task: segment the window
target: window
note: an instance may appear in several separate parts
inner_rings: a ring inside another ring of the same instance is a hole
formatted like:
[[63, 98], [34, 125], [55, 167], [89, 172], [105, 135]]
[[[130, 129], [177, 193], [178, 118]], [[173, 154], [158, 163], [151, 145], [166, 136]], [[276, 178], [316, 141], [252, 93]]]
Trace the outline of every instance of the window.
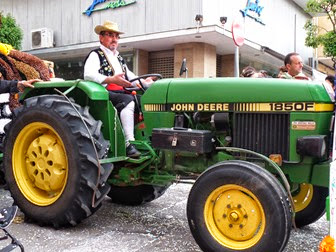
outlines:
[[173, 49], [168, 51], [152, 52], [149, 53], [149, 73], [156, 73], [160, 74], [165, 78], [174, 78], [174, 53]]

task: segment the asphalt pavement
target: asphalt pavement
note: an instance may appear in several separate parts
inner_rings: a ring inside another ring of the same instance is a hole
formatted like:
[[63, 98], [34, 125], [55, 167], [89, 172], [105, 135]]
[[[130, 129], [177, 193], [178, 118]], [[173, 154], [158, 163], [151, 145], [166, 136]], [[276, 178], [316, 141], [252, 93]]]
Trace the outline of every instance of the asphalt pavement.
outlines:
[[[106, 251], [127, 252], [201, 251], [191, 235], [188, 225], [186, 214], [186, 207], [187, 199], [191, 186], [186, 184], [178, 184], [171, 186], [163, 196], [156, 200], [147, 204], [135, 207], [130, 207], [122, 206], [112, 203], [108, 197], [104, 200], [103, 205], [96, 213], [75, 227], [67, 228], [56, 230], [50, 227], [41, 227], [33, 223], [13, 223], [8, 229], [24, 246], [26, 252], [44, 252], [53, 251], [82, 252], [97, 251], [102, 252]], [[309, 251], [313, 252], [318, 251], [318, 246], [323, 237], [328, 234], [328, 223], [324, 215], [320, 220], [297, 231], [292, 230], [290, 239], [286, 248], [285, 252], [301, 252]], [[0, 190], [0, 207], [10, 206], [13, 202], [8, 191]], [[9, 241], [5, 241], [0, 241], [0, 251]]]

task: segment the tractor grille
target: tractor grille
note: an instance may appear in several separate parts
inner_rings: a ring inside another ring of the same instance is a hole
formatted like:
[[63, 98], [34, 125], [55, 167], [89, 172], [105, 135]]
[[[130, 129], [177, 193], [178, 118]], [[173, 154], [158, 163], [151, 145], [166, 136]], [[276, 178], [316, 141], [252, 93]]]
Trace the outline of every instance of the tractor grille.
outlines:
[[238, 147], [254, 151], [267, 156], [271, 154], [281, 154], [284, 161], [289, 159], [289, 114], [274, 114], [252, 113], [234, 113], [233, 138], [233, 147]]

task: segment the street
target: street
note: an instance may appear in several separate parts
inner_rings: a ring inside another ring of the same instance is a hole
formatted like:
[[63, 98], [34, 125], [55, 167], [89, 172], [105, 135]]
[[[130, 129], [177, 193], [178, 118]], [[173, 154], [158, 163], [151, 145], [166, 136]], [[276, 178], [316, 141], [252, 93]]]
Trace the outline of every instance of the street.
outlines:
[[[101, 208], [92, 216], [75, 227], [56, 230], [49, 227], [41, 227], [33, 223], [12, 224], [8, 229], [24, 246], [26, 252], [67, 251], [79, 252], [100, 251], [135, 252], [146, 251], [154, 252], [173, 251], [201, 251], [190, 233], [186, 216], [186, 208], [187, 198], [191, 185], [179, 184], [172, 185], [162, 197], [146, 205], [135, 207], [127, 207], [118, 205], [111, 203], [110, 199], [106, 198]], [[292, 230], [291, 236], [285, 252], [318, 251], [318, 244], [328, 232], [328, 223], [324, 215], [319, 221], [302, 229], [296, 231]], [[11, 205], [13, 201], [8, 192], [0, 189], [0, 206], [2, 207]], [[10, 240], [5, 241], [0, 241], [0, 249], [4, 247]]]

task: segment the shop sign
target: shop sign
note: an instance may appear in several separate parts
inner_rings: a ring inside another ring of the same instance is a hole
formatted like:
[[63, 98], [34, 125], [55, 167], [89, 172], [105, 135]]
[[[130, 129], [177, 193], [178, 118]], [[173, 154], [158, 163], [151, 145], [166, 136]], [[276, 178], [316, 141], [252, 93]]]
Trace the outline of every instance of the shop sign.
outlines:
[[[91, 4], [83, 14], [85, 14], [89, 16], [93, 13], [92, 12], [105, 10], [109, 9], [113, 9], [123, 7], [128, 5], [133, 4], [137, 1], [136, 0], [130, 1], [132, 2], [127, 2], [124, 0], [119, 0], [113, 1], [107, 0], [93, 0], [92, 4]], [[108, 2], [106, 1], [110, 1], [109, 2], [105, 7], [97, 9], [95, 9], [96, 6], [101, 3]]]
[[266, 24], [261, 20], [260, 15], [261, 17], [261, 13], [264, 8], [264, 7], [259, 5], [259, 0], [255, 0], [255, 2], [252, 1], [254, 0], [247, 0], [247, 3], [245, 8], [240, 10], [241, 14], [242, 12], [243, 17], [245, 17], [247, 16], [264, 25]]

